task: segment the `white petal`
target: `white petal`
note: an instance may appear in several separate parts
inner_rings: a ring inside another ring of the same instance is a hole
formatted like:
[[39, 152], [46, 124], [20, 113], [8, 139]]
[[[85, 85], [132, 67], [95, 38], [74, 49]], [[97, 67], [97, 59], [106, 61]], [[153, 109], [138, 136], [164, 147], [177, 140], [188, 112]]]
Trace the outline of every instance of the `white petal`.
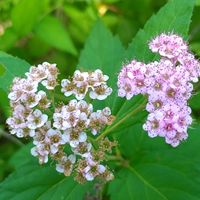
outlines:
[[10, 92], [8, 96], [9, 99], [15, 101], [17, 98], [17, 96], [16, 92]]
[[86, 173], [88, 174], [85, 174], [85, 178], [89, 181], [90, 181], [94, 180], [94, 176], [90, 173]]
[[35, 135], [35, 130], [30, 130], [29, 135], [30, 137], [34, 137]]
[[42, 114], [42, 112], [40, 110], [36, 109], [33, 113], [34, 116], [37, 117], [41, 116]]
[[68, 156], [68, 158], [71, 162], [73, 165], [76, 161], [76, 156], [73, 154], [72, 154]]
[[72, 95], [73, 93], [73, 91], [66, 91], [65, 93], [64, 91], [64, 95], [67, 97]]
[[33, 147], [31, 150], [31, 154], [36, 157], [37, 155], [38, 157], [38, 153], [36, 147]]
[[44, 113], [41, 117], [41, 121], [43, 122], [44, 125], [47, 121], [48, 119], [48, 116], [45, 114]]
[[105, 166], [101, 165], [98, 165], [98, 171], [100, 174], [104, 173], [106, 169]]
[[95, 93], [97, 92], [91, 91], [90, 91], [89, 95], [91, 99], [95, 99], [99, 96]]
[[71, 140], [70, 142], [70, 146], [74, 148], [78, 146], [79, 142], [80, 141], [75, 140]]
[[57, 164], [56, 165], [56, 171], [60, 173], [64, 173], [64, 169], [63, 165]]
[[54, 154], [58, 152], [58, 147], [54, 146], [56, 145], [51, 145], [50, 149], [52, 154]]
[[87, 139], [87, 134], [85, 132], [81, 132], [79, 136], [79, 142], [85, 142]]
[[99, 100], [103, 100], [107, 98], [107, 95], [105, 94], [103, 95], [98, 95], [97, 98]]
[[66, 133], [62, 134], [62, 140], [67, 143], [68, 143], [70, 139], [70, 134], [69, 133]]

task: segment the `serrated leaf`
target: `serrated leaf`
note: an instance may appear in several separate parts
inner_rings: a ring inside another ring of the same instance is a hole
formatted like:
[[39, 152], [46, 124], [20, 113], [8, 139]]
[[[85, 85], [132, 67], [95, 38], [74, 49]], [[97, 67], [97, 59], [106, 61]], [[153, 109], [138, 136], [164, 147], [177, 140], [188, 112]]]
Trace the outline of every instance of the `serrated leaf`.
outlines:
[[90, 184], [81, 185], [73, 180], [72, 177], [65, 177], [62, 175], [60, 175], [56, 172], [54, 167], [45, 166], [38, 166], [38, 164], [28, 163], [30, 164], [24, 165], [19, 168], [2, 183], [0, 185], [0, 199], [19, 200], [25, 199], [32, 200], [44, 200], [48, 199], [55, 200], [82, 200], [85, 193], [90, 186]]
[[197, 150], [199, 145], [200, 137], [199, 133], [200, 129], [200, 126], [195, 127], [195, 129], [189, 131], [190, 136], [188, 140], [181, 146], [175, 149], [170, 147], [166, 144], [162, 143], [159, 138], [157, 140], [153, 139], [151, 140], [142, 129], [140, 123], [126, 131], [126, 138], [123, 134], [118, 138], [120, 142], [120, 149], [129, 161], [130, 166], [117, 172], [116, 178], [109, 186], [109, 193], [112, 200], [128, 199], [133, 200], [146, 200], [150, 199], [167, 200], [188, 200], [186, 199], [196, 200], [200, 199], [200, 193], [199, 189], [200, 185], [200, 155]]
[[108, 84], [113, 88], [113, 92], [111, 96], [110, 97], [106, 99], [105, 104], [108, 106], [112, 107], [113, 104], [114, 106], [114, 99], [116, 98], [117, 94], [117, 75], [121, 66], [123, 59], [124, 49], [118, 37], [114, 37], [109, 30], [106, 29], [106, 28], [100, 20], [98, 20], [92, 30], [87, 40], [84, 48], [82, 52], [81, 53], [79, 61], [79, 68], [83, 70], [91, 70], [100, 69], [104, 72], [103, 73], [108, 75], [109, 79]]
[[52, 16], [46, 16], [35, 28], [35, 32], [38, 37], [45, 42], [50, 45], [58, 49], [72, 54], [75, 55], [77, 54], [77, 51], [66, 29], [60, 21], [56, 18]]
[[142, 30], [139, 31], [133, 39], [127, 50], [126, 54], [126, 58], [130, 60], [134, 58], [138, 60], [148, 62], [146, 61], [151, 61], [155, 58], [155, 54], [154, 54], [150, 51], [148, 47], [148, 43], [152, 38], [161, 33], [166, 32], [174, 32], [179, 34], [185, 38], [186, 40], [189, 27], [191, 20], [192, 12], [195, 4], [195, 0], [170, 0], [165, 6], [161, 8], [157, 14], [152, 16], [147, 22]]
[[0, 72], [1, 70], [0, 77], [0, 82], [4, 84], [0, 84], [0, 88], [2, 88], [7, 94], [9, 91], [9, 89], [13, 79], [18, 76], [24, 76], [24, 73], [28, 70], [30, 66], [27, 62], [16, 57], [14, 57], [10, 55], [3, 52], [0, 52]]

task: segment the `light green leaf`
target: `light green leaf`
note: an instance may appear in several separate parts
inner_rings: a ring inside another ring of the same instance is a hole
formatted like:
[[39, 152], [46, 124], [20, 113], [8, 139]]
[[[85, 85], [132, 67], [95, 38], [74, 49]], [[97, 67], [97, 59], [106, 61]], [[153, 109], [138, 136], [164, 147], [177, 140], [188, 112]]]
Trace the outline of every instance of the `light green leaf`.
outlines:
[[13, 47], [14, 43], [17, 41], [18, 37], [12, 27], [11, 28], [7, 28], [5, 31], [5, 32], [0, 38], [0, 49], [5, 51], [6, 50], [7, 50], [12, 47]]
[[0, 72], [1, 70], [0, 77], [0, 82], [4, 84], [0, 84], [0, 88], [2, 88], [7, 94], [9, 91], [9, 89], [13, 79], [18, 76], [24, 76], [24, 73], [27, 71], [30, 66], [27, 62], [16, 57], [14, 57], [3, 52], [0, 52]]
[[19, 36], [21, 36], [25, 35], [31, 31], [34, 26], [41, 16], [39, 15], [43, 14], [44, 10], [43, 8], [45, 1], [37, 0], [20, 0], [18, 4], [13, 8], [11, 17], [12, 19], [13, 26], [16, 32]]
[[64, 26], [58, 19], [52, 16], [46, 16], [35, 28], [35, 32], [38, 37], [45, 42], [50, 45], [58, 49], [72, 54], [75, 55], [77, 54], [77, 51], [70, 36], [69, 35], [66, 28]]

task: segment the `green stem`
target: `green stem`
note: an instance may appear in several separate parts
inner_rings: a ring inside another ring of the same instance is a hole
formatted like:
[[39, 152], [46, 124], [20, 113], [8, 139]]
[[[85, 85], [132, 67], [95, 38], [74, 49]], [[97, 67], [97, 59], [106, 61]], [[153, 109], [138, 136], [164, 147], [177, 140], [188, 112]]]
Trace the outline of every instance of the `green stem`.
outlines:
[[3, 135], [1, 136], [9, 140], [15, 144], [19, 146], [23, 146], [24, 144], [22, 142], [12, 135], [1, 129], [0, 130], [0, 136]]
[[49, 91], [49, 93], [52, 103], [54, 110], [55, 108], [55, 90], [51, 91]]
[[[109, 133], [112, 131], [126, 120], [130, 117], [134, 115], [143, 109], [144, 109], [145, 105], [145, 103], [143, 103], [135, 109], [129, 113], [124, 117], [115, 123], [114, 125], [107, 129], [100, 135], [96, 138], [96, 141], [98, 141], [104, 137]], [[146, 100], [145, 101], [146, 103]]]

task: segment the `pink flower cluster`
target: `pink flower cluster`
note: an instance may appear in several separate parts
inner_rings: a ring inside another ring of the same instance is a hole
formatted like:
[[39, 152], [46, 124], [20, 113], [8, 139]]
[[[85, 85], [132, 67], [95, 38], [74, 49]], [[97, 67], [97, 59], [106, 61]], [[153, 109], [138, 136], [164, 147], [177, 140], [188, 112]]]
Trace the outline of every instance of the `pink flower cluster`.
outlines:
[[191, 96], [193, 88], [192, 82], [197, 82], [200, 75], [200, 63], [195, 59], [194, 55], [189, 52], [187, 45], [180, 36], [173, 34], [161, 34], [152, 40], [149, 45], [152, 52], [159, 53], [161, 58], [159, 62], [155, 61], [147, 64], [133, 60], [130, 64], [123, 66], [118, 78], [118, 88], [119, 86], [118, 95], [121, 97], [125, 97], [129, 99], [138, 94], [148, 94], [148, 102], [146, 106], [146, 109], [149, 113], [147, 120], [143, 127], [147, 131], [149, 136], [152, 137], [160, 136], [165, 138], [166, 143], [170, 144], [175, 147], [183, 140], [185, 140], [188, 136], [187, 130], [189, 125], [192, 123], [191, 110], [187, 103], [188, 100]]
[[[104, 154], [111, 143], [104, 148], [97, 149], [96, 145], [94, 149], [91, 137], [93, 137], [100, 132], [103, 128], [112, 123], [113, 119], [110, 108], [106, 107], [101, 110], [94, 111], [92, 103], [87, 103], [84, 99], [89, 91], [89, 98], [102, 100], [112, 93], [112, 89], [108, 87], [106, 82], [109, 77], [105, 75], [99, 70], [92, 72], [81, 72], [77, 70], [72, 78], [72, 82], [66, 79], [61, 81], [63, 96], [63, 102], [67, 100], [66, 96], [74, 94], [77, 99], [68, 99], [67, 103], [56, 101], [55, 88], [59, 83], [57, 82], [58, 70], [55, 64], [50, 64], [46, 62], [37, 66], [31, 67], [25, 78], [15, 78], [10, 92], [8, 96], [12, 110], [12, 116], [7, 119], [7, 123], [9, 126], [10, 132], [20, 138], [25, 137], [32, 137], [34, 146], [31, 150], [31, 154], [39, 159], [39, 164], [47, 163], [50, 157], [56, 161], [56, 170], [68, 176], [74, 171], [77, 176], [77, 181], [81, 182], [93, 180], [96, 176], [101, 177], [105, 180], [110, 180], [113, 176], [105, 164], [100, 164], [104, 159]], [[69, 147], [67, 153], [65, 147], [67, 146]], [[96, 158], [98, 153], [99, 159]]]

